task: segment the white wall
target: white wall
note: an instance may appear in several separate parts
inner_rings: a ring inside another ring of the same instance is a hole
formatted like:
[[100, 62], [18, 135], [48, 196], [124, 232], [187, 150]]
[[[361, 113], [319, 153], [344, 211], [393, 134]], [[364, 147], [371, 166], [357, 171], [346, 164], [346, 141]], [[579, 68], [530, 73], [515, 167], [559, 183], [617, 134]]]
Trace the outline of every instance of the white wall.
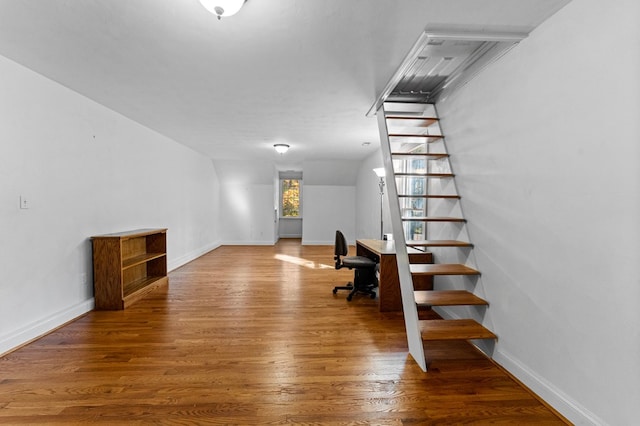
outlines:
[[[220, 240], [216, 214], [218, 195], [216, 172], [210, 160], [5, 58], [0, 57], [0, 139], [0, 268], [2, 275], [0, 286], [0, 354], [92, 309], [93, 301], [90, 236], [145, 227], [168, 227], [168, 261], [171, 269], [217, 246]], [[29, 200], [30, 209], [18, 209], [21, 194]]]
[[[224, 244], [274, 244], [278, 238], [278, 221], [276, 220], [277, 198], [278, 173], [274, 163], [267, 161], [215, 160], [214, 164], [220, 181], [220, 192], [221, 202], [220, 213], [221, 233]], [[303, 179], [302, 198], [302, 244], [315, 245], [334, 245], [335, 229], [342, 229], [349, 242], [355, 242], [356, 177], [360, 167], [360, 162], [348, 160], [330, 161], [305, 161], [302, 166]], [[300, 220], [286, 224], [292, 227], [282, 228], [283, 236], [300, 236], [300, 231], [294, 225], [301, 225]]]
[[221, 231], [224, 244], [233, 245], [271, 245], [275, 243], [276, 239], [274, 224], [276, 220], [275, 211], [273, 204], [273, 185], [243, 184], [232, 184], [228, 183], [221, 185]]
[[333, 245], [335, 241], [335, 230], [341, 230], [350, 244], [355, 244], [355, 186], [305, 185], [304, 190], [303, 236], [302, 245]]
[[274, 164], [268, 162], [237, 160], [215, 160], [214, 164], [220, 180], [220, 213], [221, 235], [224, 244], [235, 245], [273, 245], [277, 239], [277, 201], [274, 196], [276, 191], [274, 175], [277, 175]]
[[484, 320], [498, 335], [494, 358], [577, 424], [635, 425], [640, 417], [640, 283], [637, 267], [640, 257], [640, 119], [640, 3], [634, 0], [615, 1], [574, 0], [531, 34], [529, 38], [438, 107], [462, 201], [477, 264], [482, 273], [481, 286], [491, 304]]
[[358, 171], [361, 162], [352, 160], [317, 160], [313, 161], [305, 161], [302, 166], [304, 185], [321, 185], [348, 186], [355, 185]]
[[279, 223], [278, 236], [281, 238], [302, 238], [302, 228], [303, 218], [280, 218]]
[[333, 245], [335, 241], [335, 230], [341, 230], [350, 243], [355, 243], [356, 203], [356, 179], [360, 162], [348, 160], [338, 161], [307, 161], [303, 163], [303, 171], [304, 175], [302, 196], [303, 200], [303, 226], [302, 245]]
[[[379, 179], [373, 170], [375, 168], [383, 167], [382, 158], [382, 151], [379, 149], [362, 161], [358, 171], [356, 189], [356, 239], [380, 239], [380, 200]], [[392, 233], [387, 192], [388, 194], [387, 186], [390, 182], [385, 177], [385, 183], [383, 199], [383, 233]]]

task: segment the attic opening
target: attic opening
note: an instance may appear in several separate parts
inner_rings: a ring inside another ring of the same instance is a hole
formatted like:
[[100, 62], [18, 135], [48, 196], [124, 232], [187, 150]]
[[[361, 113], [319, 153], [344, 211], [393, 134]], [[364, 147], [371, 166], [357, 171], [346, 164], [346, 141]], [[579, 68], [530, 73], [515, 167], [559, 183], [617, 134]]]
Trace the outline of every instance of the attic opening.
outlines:
[[384, 102], [407, 102], [434, 103], [445, 98], [451, 92], [467, 83], [489, 64], [496, 60], [528, 35], [521, 33], [457, 32], [425, 30], [418, 39], [367, 114], [372, 117]]

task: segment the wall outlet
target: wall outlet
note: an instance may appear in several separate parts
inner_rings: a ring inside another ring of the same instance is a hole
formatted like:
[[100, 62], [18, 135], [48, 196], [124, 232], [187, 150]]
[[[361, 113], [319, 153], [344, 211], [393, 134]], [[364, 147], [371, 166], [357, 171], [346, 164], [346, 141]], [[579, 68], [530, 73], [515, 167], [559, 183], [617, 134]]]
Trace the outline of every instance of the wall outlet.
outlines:
[[28, 209], [30, 205], [29, 201], [26, 196], [22, 196], [21, 194], [20, 199], [20, 209]]

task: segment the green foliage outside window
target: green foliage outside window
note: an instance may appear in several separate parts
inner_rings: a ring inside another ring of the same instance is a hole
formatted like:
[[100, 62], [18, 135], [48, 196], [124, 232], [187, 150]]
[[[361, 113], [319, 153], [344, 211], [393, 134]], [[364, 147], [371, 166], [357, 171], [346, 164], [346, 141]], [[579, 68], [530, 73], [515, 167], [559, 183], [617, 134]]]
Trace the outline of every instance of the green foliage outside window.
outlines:
[[300, 217], [300, 181], [296, 179], [282, 179], [282, 217]]

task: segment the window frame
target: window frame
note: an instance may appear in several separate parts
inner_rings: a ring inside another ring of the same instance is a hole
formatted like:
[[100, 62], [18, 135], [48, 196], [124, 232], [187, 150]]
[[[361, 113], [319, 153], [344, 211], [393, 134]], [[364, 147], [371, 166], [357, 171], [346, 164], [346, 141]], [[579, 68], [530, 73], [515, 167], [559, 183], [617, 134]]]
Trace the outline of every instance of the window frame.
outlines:
[[[285, 177], [279, 179], [279, 219], [291, 220], [295, 220], [302, 219], [303, 215], [303, 178]], [[289, 181], [294, 180], [298, 181], [299, 185], [298, 208], [298, 216], [284, 216], [284, 200], [283, 181]]]

